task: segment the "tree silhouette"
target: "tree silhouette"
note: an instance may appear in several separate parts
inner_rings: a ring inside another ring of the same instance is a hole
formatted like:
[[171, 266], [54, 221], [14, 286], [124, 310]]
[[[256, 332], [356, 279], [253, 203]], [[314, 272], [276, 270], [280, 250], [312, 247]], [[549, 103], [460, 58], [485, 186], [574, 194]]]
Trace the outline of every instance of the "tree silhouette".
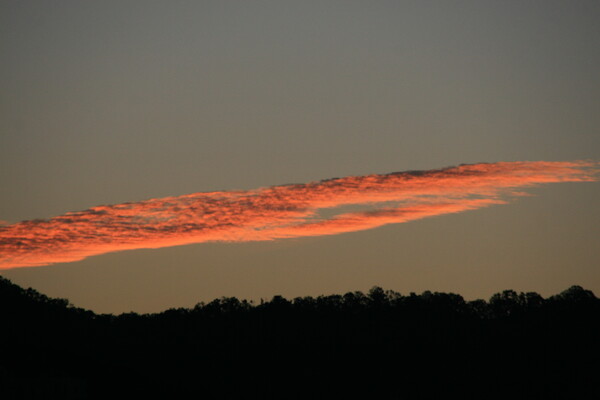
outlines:
[[458, 394], [467, 398], [533, 397], [548, 398], [598, 397], [597, 377], [600, 354], [600, 302], [591, 291], [575, 286], [546, 299], [536, 293], [507, 290], [493, 295], [488, 302], [481, 300], [466, 301], [458, 294], [427, 291], [405, 295], [376, 286], [367, 292], [298, 297], [290, 301], [280, 295], [256, 305], [230, 296], [195, 305], [192, 309], [174, 308], [155, 314], [101, 315], [75, 307], [64, 299], [52, 299], [32, 289], [24, 289], [0, 277], [0, 341], [3, 345], [0, 361], [0, 398], [94, 398], [119, 397], [278, 398], [437, 398]]

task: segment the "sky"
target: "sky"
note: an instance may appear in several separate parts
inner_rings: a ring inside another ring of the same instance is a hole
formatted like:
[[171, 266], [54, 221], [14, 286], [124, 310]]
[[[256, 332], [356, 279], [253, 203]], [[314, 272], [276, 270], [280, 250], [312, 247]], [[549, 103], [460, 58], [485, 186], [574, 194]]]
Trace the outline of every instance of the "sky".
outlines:
[[[215, 198], [221, 199], [282, 191], [296, 202], [285, 217], [304, 224], [325, 222], [327, 233], [309, 234], [277, 230], [256, 241], [239, 232], [199, 243], [172, 241], [153, 249], [127, 246], [118, 234], [111, 239], [121, 247], [33, 266], [13, 265], [0, 273], [15, 283], [99, 312], [156, 312], [225, 296], [258, 300], [280, 294], [286, 297], [365, 291], [376, 285], [405, 294], [427, 290], [459, 293], [468, 299], [487, 298], [500, 290], [535, 291], [547, 297], [576, 283], [600, 295], [600, 183], [567, 179], [593, 168], [552, 163], [600, 160], [600, 3], [593, 1], [174, 1], [5, 1], [0, 2], [0, 214], [4, 232], [24, 221], [38, 221], [23, 229], [35, 238], [44, 222], [123, 204], [146, 224], [164, 215], [137, 213], [150, 199]], [[334, 177], [333, 183], [366, 182], [368, 177], [419, 178], [429, 190], [406, 197], [402, 186], [373, 209], [373, 199], [358, 190], [337, 198], [338, 218], [323, 203], [300, 204], [290, 188], [320, 188]], [[541, 164], [547, 180], [515, 188], [455, 182], [463, 191], [440, 191], [431, 179], [462, 164], [497, 167], [492, 174], [522, 174]], [[332, 222], [339, 225], [339, 218], [369, 220], [367, 226], [330, 230]], [[258, 221], [252, 212], [250, 230], [274, 230], [272, 219]], [[434, 202], [445, 209], [421, 218]], [[66, 255], [53, 242], [44, 248]], [[246, 217], [252, 208], [243, 207], [239, 215]], [[83, 236], [69, 237], [69, 247]], [[427, 173], [387, 174], [421, 170]]]

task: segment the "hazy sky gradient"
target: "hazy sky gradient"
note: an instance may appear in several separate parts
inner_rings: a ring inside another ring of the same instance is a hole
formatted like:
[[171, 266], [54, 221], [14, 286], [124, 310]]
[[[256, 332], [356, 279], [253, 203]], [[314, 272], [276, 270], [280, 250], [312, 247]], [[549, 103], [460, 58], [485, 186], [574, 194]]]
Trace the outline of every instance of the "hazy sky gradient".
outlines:
[[[241, 190], [334, 177], [442, 167], [475, 162], [600, 159], [600, 4], [596, 1], [370, 1], [49, 1], [2, 1], [0, 9], [0, 219], [10, 223], [55, 216], [100, 205], [219, 190]], [[156, 311], [225, 295], [250, 298], [307, 295], [368, 289], [375, 284], [403, 292], [427, 290], [454, 291], [469, 297], [485, 297], [507, 288], [551, 294], [577, 283], [600, 294], [600, 185], [596, 183], [567, 183], [533, 190], [537, 196], [520, 199], [514, 204], [336, 236], [292, 239], [270, 243], [208, 244], [102, 255], [74, 263], [2, 272], [8, 279], [101, 312]]]

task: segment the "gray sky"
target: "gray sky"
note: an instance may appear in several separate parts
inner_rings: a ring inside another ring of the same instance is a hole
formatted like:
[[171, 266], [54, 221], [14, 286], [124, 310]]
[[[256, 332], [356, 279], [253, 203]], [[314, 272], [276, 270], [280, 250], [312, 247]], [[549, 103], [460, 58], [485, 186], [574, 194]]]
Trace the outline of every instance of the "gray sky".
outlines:
[[[0, 2], [0, 219], [9, 222], [51, 217], [96, 206], [207, 191], [245, 189], [355, 175], [442, 167], [475, 162], [600, 159], [600, 3], [593, 1], [161, 1], [5, 1]], [[280, 294], [289, 297], [369, 289], [375, 285], [404, 292], [428, 290], [453, 291], [472, 299], [510, 288], [550, 295], [576, 283], [600, 295], [600, 188], [598, 183], [567, 183], [543, 186], [511, 204], [338, 235], [254, 243], [214, 243], [106, 254], [71, 263], [1, 272], [16, 283], [100, 312], [157, 311], [226, 296], [255, 299]]]

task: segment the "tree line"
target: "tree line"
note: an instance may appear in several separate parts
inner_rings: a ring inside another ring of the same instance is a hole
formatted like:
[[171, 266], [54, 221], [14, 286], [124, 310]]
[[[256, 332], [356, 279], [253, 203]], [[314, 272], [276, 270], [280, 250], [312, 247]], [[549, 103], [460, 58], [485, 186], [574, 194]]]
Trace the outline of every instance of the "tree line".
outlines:
[[600, 363], [600, 300], [590, 291], [578, 286], [573, 286], [556, 295], [545, 298], [534, 292], [525, 293], [508, 290], [495, 294], [488, 300], [467, 301], [459, 294], [432, 292], [402, 294], [375, 286], [366, 293], [357, 291], [344, 294], [287, 299], [279, 295], [257, 304], [232, 297], [224, 297], [189, 308], [174, 308], [155, 314], [99, 314], [73, 306], [68, 300], [50, 298], [32, 289], [24, 289], [0, 277], [0, 342], [3, 348], [0, 360], [0, 398], [92, 398], [146, 396], [217, 398], [311, 398], [435, 398], [459, 393], [463, 398], [500, 398], [505, 396], [536, 398], [599, 394], [596, 382]]

